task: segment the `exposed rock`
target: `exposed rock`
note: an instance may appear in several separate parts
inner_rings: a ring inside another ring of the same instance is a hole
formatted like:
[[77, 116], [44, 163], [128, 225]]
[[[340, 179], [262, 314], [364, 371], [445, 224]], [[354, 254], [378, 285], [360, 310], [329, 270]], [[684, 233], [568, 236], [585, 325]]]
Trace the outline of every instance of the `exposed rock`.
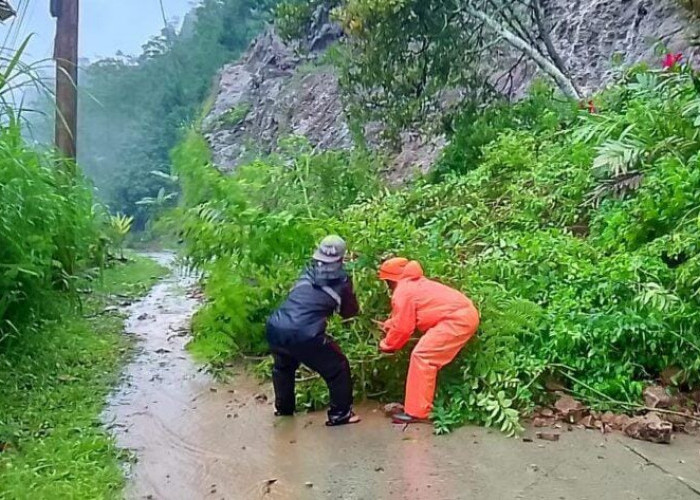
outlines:
[[403, 412], [404, 411], [404, 407], [402, 404], [398, 403], [390, 403], [385, 405], [383, 409], [386, 416], [389, 417], [393, 417], [393, 416]]
[[224, 67], [220, 74], [219, 89], [211, 111], [203, 123], [203, 130], [212, 150], [215, 164], [223, 171], [231, 171], [241, 164], [278, 150], [280, 139], [290, 135], [306, 136], [312, 147], [322, 150], [350, 148], [352, 144], [348, 127], [344, 117], [337, 79], [331, 69], [315, 67], [308, 71], [299, 68], [305, 60], [299, 56], [272, 31], [268, 30], [254, 42], [246, 57], [238, 63]]
[[624, 429], [625, 434], [635, 439], [664, 444], [670, 444], [673, 427], [671, 423], [662, 421], [656, 413], [650, 413], [642, 417], [633, 418], [630, 422]]
[[591, 415], [587, 415], [578, 421], [577, 424], [585, 427], [590, 429], [595, 428], [594, 421], [593, 417]]
[[585, 410], [585, 406], [581, 403], [570, 396], [566, 395], [560, 397], [555, 404], [555, 407], [558, 412], [565, 421], [572, 423], [578, 422], [583, 417]]
[[554, 442], [559, 441], [560, 435], [561, 434], [550, 432], [538, 432], [537, 435], [538, 439], [549, 441], [553, 441]]
[[666, 391], [664, 387], [658, 386], [650, 386], [645, 388], [643, 393], [645, 404], [648, 408], [670, 408], [673, 404], [673, 399]]
[[611, 422], [611, 426], [616, 430], [622, 430], [626, 428], [630, 422], [632, 418], [627, 415], [616, 415]]
[[[641, 62], [648, 62], [656, 66], [660, 65], [660, 59], [654, 50], [658, 42], [662, 42], [671, 53], [684, 53], [684, 60], [697, 62], [700, 58], [700, 49], [689, 39], [693, 36], [689, 13], [673, 0], [629, 0], [619, 1], [597, 0], [542, 0], [548, 24], [551, 28], [551, 39], [576, 83], [586, 96], [613, 81], [619, 66], [627, 66]], [[525, 93], [536, 73], [532, 64], [526, 64], [513, 74], [513, 80], [505, 90], [517, 96]]]
[[602, 423], [608, 425], [612, 425], [615, 419], [615, 415], [611, 412], [608, 411], [603, 414], [600, 419]]
[[539, 428], [548, 426], [552, 424], [553, 422], [554, 421], [550, 420], [543, 418], [538, 418], [540, 417], [533, 419], [533, 426]]
[[[280, 140], [290, 135], [303, 135], [317, 151], [352, 148], [353, 142], [346, 118], [337, 77], [332, 67], [319, 66], [318, 57], [328, 46], [343, 36], [341, 28], [330, 20], [328, 6], [319, 6], [312, 16], [311, 28], [306, 38], [293, 46], [285, 43], [270, 29], [258, 37], [241, 60], [222, 69], [212, 110], [203, 122], [203, 131], [212, 149], [214, 162], [221, 171], [228, 172], [258, 156], [281, 150]], [[698, 49], [692, 49], [686, 38], [686, 21], [684, 12], [671, 0], [628, 0], [615, 2], [604, 0], [543, 0], [544, 10], [552, 31], [552, 40], [584, 93], [589, 93], [611, 81], [615, 72], [614, 58], [625, 64], [646, 61], [659, 64], [653, 45], [654, 40], [663, 40], [671, 51], [684, 53], [685, 60], [697, 60]], [[413, 132], [404, 132], [397, 152], [387, 152], [386, 180], [395, 184], [408, 180], [416, 173], [426, 173], [434, 164], [446, 144], [445, 137], [427, 138]], [[513, 83], [513, 93], [520, 96], [527, 90], [536, 72], [531, 64], [520, 68]], [[378, 133], [382, 125], [374, 124], [366, 130], [367, 142], [374, 147], [379, 147]], [[551, 380], [547, 385], [548, 390], [563, 390], [563, 384]]]
[[624, 65], [656, 60], [654, 43], [662, 40], [671, 52], [684, 52], [687, 58], [698, 54], [696, 49], [691, 50], [687, 37], [688, 15], [674, 0], [630, 0], [618, 1], [596, 0], [544, 0], [543, 4], [552, 28], [552, 39], [579, 85], [585, 90], [590, 92], [606, 84], [613, 78], [615, 71], [613, 59], [617, 56]]
[[673, 431], [684, 431], [689, 421], [688, 416], [681, 414], [674, 414], [673, 413], [664, 415], [664, 420], [670, 423], [673, 427]]
[[401, 134], [401, 152], [392, 159], [385, 177], [392, 184], [399, 184], [411, 179], [417, 174], [427, 174], [438, 159], [447, 142], [445, 136], [439, 136], [432, 138], [426, 138], [419, 133], [411, 132], [405, 132]]

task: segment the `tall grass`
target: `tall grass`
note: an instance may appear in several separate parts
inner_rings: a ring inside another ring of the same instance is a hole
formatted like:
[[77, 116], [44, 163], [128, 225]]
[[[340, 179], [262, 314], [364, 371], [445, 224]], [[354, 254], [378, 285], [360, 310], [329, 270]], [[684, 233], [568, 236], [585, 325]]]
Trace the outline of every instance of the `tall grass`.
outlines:
[[52, 294], [58, 292], [75, 292], [75, 282], [80, 274], [103, 263], [108, 241], [101, 233], [100, 220], [102, 216], [102, 209], [95, 205], [89, 186], [68, 161], [59, 158], [53, 154], [33, 150], [23, 141], [21, 121], [24, 110], [20, 95], [29, 87], [47, 90], [35, 70], [39, 63], [25, 64], [23, 58], [30, 39], [26, 38], [14, 49], [0, 48], [0, 345], [10, 337], [16, 338], [28, 331], [38, 318], [49, 313], [52, 307]]

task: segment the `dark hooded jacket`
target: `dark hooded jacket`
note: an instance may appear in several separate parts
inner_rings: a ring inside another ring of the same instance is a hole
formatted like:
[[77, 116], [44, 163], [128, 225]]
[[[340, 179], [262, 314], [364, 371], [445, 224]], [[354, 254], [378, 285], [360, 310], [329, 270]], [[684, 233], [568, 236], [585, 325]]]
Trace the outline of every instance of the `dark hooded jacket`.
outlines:
[[[341, 264], [326, 264], [315, 262], [304, 271], [282, 306], [273, 313], [267, 323], [267, 341], [274, 346], [287, 346], [305, 342], [325, 333], [328, 319], [337, 311], [344, 320], [359, 315], [359, 306], [354, 291], [352, 282]], [[327, 286], [331, 291], [323, 289]]]

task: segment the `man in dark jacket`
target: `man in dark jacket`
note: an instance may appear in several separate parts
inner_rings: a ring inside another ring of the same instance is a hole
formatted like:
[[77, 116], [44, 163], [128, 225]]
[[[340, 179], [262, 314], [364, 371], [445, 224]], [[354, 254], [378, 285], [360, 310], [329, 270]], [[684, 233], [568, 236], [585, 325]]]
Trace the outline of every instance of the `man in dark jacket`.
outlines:
[[267, 337], [274, 360], [273, 381], [275, 396], [276, 415], [293, 415], [295, 410], [295, 373], [301, 363], [319, 373], [326, 383], [330, 392], [330, 405], [327, 425], [333, 426], [359, 422], [352, 410], [352, 386], [349, 362], [335, 341], [326, 334], [327, 319], [337, 312], [344, 319], [355, 317], [360, 311], [351, 280], [344, 269], [343, 262], [347, 247], [343, 239], [338, 236], [329, 236], [323, 240], [314, 254], [312, 263], [302, 274], [282, 306], [272, 314], [267, 323]]

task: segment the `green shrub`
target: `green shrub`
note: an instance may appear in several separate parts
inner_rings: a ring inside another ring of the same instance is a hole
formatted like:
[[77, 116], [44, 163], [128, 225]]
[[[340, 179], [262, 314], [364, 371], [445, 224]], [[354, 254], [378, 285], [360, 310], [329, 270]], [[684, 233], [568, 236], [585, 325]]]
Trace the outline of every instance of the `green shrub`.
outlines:
[[218, 125], [229, 128], [236, 128], [245, 120], [250, 111], [250, 104], [244, 103], [235, 106], [224, 113], [218, 120]]
[[[208, 270], [209, 305], [200, 313], [197, 338], [216, 332], [227, 340], [215, 355], [219, 361], [238, 351], [264, 353], [262, 330], [265, 317], [282, 299], [317, 239], [329, 230], [346, 236], [353, 254], [352, 270], [364, 315], [350, 326], [332, 323], [330, 330], [351, 359], [358, 393], [394, 398], [402, 394], [408, 352], [390, 359], [377, 356], [377, 332], [370, 320], [388, 314], [388, 292], [375, 276], [381, 259], [398, 254], [422, 261], [427, 273], [471, 295], [483, 315], [479, 335], [441, 376], [434, 416], [438, 433], [470, 421], [495, 426], [510, 434], [519, 430], [519, 416], [547, 398], [542, 381], [553, 376], [567, 382], [569, 390], [596, 408], [623, 408], [641, 401], [643, 385], [671, 365], [687, 371], [689, 384], [698, 385], [700, 337], [700, 136], [700, 99], [694, 74], [687, 69], [664, 72], [632, 70], [620, 83], [595, 98], [598, 109], [594, 114], [539, 88], [518, 105], [469, 112], [458, 120], [452, 144], [445, 152], [439, 176], [396, 191], [376, 190], [363, 158], [335, 153], [312, 155], [302, 148], [287, 155], [288, 163], [277, 159], [256, 163], [225, 179], [209, 167], [205, 143], [193, 136], [174, 155], [184, 181], [188, 251], [193, 263]], [[313, 407], [324, 403], [320, 384], [304, 389], [300, 403]], [[373, 189], [363, 189], [368, 178]]]
[[293, 1], [286, 1], [277, 5], [275, 9], [275, 27], [276, 31], [283, 40], [288, 41], [302, 39], [307, 36], [312, 14], [315, 7], [319, 2]]
[[327, 220], [367, 193], [374, 192], [378, 185], [375, 181], [370, 160], [358, 154], [352, 157], [336, 152], [314, 155], [310, 147], [303, 140], [292, 138], [284, 143], [282, 155], [239, 168], [231, 177], [223, 176], [212, 167], [206, 143], [200, 135], [192, 131], [187, 138], [173, 153], [173, 162], [183, 182], [183, 232], [187, 255], [191, 264], [206, 271], [206, 292], [213, 299], [195, 316], [195, 340], [191, 346], [195, 353], [214, 361], [223, 361], [238, 352], [261, 352], [266, 348], [263, 332], [266, 317], [283, 296], [309, 258], [311, 249], [326, 230]]
[[100, 224], [103, 214], [94, 203], [91, 190], [81, 177], [75, 178], [73, 173], [57, 164], [54, 158], [31, 150], [23, 142], [18, 124], [11, 123], [0, 128], [0, 339], [18, 334], [21, 326], [29, 326], [39, 314], [49, 312], [51, 305], [50, 295], [56, 290], [75, 291], [75, 282], [80, 273], [102, 264], [108, 242], [102, 234]]

